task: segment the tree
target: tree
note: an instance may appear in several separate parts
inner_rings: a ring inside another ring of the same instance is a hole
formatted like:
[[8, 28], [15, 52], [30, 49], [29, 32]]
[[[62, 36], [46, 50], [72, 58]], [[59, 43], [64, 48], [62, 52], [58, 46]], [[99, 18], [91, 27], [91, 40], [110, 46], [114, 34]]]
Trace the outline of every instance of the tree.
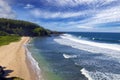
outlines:
[[20, 20], [16, 20], [8, 19], [0, 18], [0, 31], [2, 31], [0, 35], [4, 35], [2, 34], [8, 33], [10, 35], [12, 34], [16, 34], [22, 36], [45, 36], [49, 34], [47, 30], [40, 26], [34, 23]]

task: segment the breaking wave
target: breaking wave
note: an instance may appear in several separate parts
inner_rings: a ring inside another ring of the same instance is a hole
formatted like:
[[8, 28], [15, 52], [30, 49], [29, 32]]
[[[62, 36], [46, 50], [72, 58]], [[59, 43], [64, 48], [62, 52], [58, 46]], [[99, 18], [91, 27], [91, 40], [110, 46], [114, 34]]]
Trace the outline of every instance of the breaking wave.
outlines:
[[84, 68], [80, 70], [83, 75], [87, 78], [89, 79], [87, 80], [93, 80], [89, 74], [89, 72]]
[[63, 54], [64, 58], [68, 59], [71, 58], [76, 58], [77, 56], [78, 55], [73, 55]]
[[[81, 38], [78, 38], [74, 36], [68, 34], [64, 34], [59, 37], [54, 39], [54, 41], [55, 41], [60, 44], [68, 46], [71, 46], [73, 48], [89, 52], [91, 52], [88, 54], [93, 55], [99, 55], [99, 54], [103, 56], [97, 56], [93, 58], [88, 55], [85, 52], [83, 55], [79, 56], [80, 53], [77, 53], [76, 56], [72, 55], [63, 54], [64, 57], [68, 59], [69, 58], [73, 58], [77, 56], [79, 58], [79, 57], [82, 59], [80, 59], [75, 60], [75, 65], [81, 66], [81, 64], [83, 68], [84, 66], [84, 68], [80, 70], [83, 75], [89, 79], [87, 80], [120, 80], [120, 74], [119, 74], [120, 72], [118, 71], [120, 66], [119, 63], [120, 65], [120, 46], [119, 44], [107, 43], [103, 43], [90, 41], [85, 39], [85, 40]], [[88, 60], [87, 58], [88, 56]], [[113, 65], [113, 69], [112, 67]], [[95, 41], [95, 38], [94, 39]]]
[[26, 52], [26, 57], [30, 63], [31, 66], [34, 72], [35, 74], [36, 72], [37, 77], [36, 75], [36, 80], [44, 80], [41, 75], [41, 70], [39, 66], [37, 61], [33, 58], [32, 53], [28, 50], [27, 45], [28, 45], [30, 44], [26, 44], [24, 45]]
[[94, 53], [101, 53], [108, 56], [115, 58], [118, 58], [119, 60], [120, 52], [120, 45], [118, 44], [114, 44], [102, 43], [90, 41], [85, 40], [77, 38], [77, 37], [67, 34], [64, 34], [59, 37], [61, 38], [56, 38], [53, 40], [60, 44], [70, 46], [74, 48], [75, 48], [86, 51]]

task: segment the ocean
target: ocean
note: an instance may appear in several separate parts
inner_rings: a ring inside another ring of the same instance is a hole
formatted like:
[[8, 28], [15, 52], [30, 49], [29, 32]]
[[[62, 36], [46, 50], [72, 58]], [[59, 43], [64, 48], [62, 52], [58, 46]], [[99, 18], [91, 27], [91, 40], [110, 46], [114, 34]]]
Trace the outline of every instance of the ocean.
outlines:
[[32, 66], [34, 67], [34, 71], [36, 72], [38, 77], [36, 80], [120, 80], [120, 33], [111, 33], [83, 32], [67, 32], [58, 36], [44, 37], [40, 37], [32, 38], [28, 45], [27, 46], [27, 54], [29, 59], [31, 59]]

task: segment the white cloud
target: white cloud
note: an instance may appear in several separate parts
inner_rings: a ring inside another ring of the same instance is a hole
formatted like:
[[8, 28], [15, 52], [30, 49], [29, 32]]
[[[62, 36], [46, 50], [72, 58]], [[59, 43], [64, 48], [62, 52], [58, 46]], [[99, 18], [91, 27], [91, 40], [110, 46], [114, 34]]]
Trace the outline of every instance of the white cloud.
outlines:
[[[32, 9], [30, 12], [34, 17], [39, 18], [47, 18], [45, 19], [52, 18], [71, 18], [83, 16], [89, 15], [93, 16], [92, 18], [88, 18], [88, 20], [83, 21], [83, 23], [86, 22], [86, 23], [90, 22], [89, 23], [91, 22], [91, 24], [94, 23], [100, 23], [114, 21], [119, 21], [120, 17], [119, 19], [120, 15], [119, 16], [120, 12], [120, 7], [116, 6], [118, 7], [115, 7], [108, 9], [107, 8], [103, 10], [101, 10], [97, 9], [93, 10], [94, 5], [91, 9], [83, 11], [82, 10], [77, 12], [72, 11], [70, 12], [59, 12], [61, 11], [56, 12], [44, 11], [37, 8]], [[99, 1], [97, 0], [56, 0], [52, 1], [50, 0], [46, 0], [49, 2], [53, 2], [57, 4], [59, 3], [60, 4], [68, 4], [68, 2], [70, 6], [72, 4], [91, 3], [95, 3]], [[99, 2], [103, 2], [102, 3], [101, 5], [110, 3], [114, 1], [117, 1], [115, 0], [102, 0]], [[29, 4], [28, 6], [33, 6]]]
[[37, 18], [70, 18], [74, 17], [83, 16], [87, 15], [88, 12], [92, 12], [90, 11], [85, 11], [71, 12], [52, 12], [46, 11], [42, 11], [39, 9], [34, 9], [30, 11], [31, 14]]
[[103, 21], [108, 22], [120, 21], [120, 14], [119, 16], [120, 12], [120, 6], [116, 6], [118, 7], [113, 7], [113, 8], [101, 11], [101, 12], [94, 17], [97, 21], [97, 18], [99, 22], [105, 22]]
[[113, 2], [118, 0], [100, 0], [102, 1], [102, 5], [108, 4]]
[[[97, 28], [97, 27], [94, 26], [105, 23], [114, 22], [120, 22], [120, 6], [116, 6], [114, 7], [102, 10], [96, 10], [96, 12], [93, 17], [80, 21], [75, 21], [61, 22], [57, 23], [59, 24], [55, 23], [56, 25], [59, 25], [60, 23], [61, 28], [63, 26], [67, 27], [67, 26], [71, 27], [72, 26], [75, 28], [80, 29], [84, 29], [88, 30], [91, 29], [95, 30], [95, 27], [97, 30]], [[112, 29], [110, 27], [109, 29], [109, 26], [106, 30], [106, 32], [108, 28], [108, 30], [111, 29], [112, 32], [112, 30], [113, 29], [117, 29], [115, 30], [113, 30], [113, 31], [117, 31], [117, 30], [118, 29], [113, 26], [113, 27]], [[102, 28], [98, 28], [98, 29], [100, 29], [103, 30], [101, 29], [105, 30]], [[50, 23], [53, 24], [55, 24], [54, 23]], [[118, 30], [119, 32], [120, 30]], [[118, 28], [119, 29], [119, 26]]]
[[77, 25], [74, 27], [82, 29], [93, 29], [93, 27], [91, 26], [85, 26]]
[[94, 1], [95, 0], [47, 0], [48, 2], [54, 4], [54, 3], [59, 6], [74, 6], [85, 3], [90, 3]]
[[83, 24], [86, 24], [90, 25], [99, 24], [112, 22], [120, 22], [120, 6], [116, 6], [116, 7], [109, 8], [109, 9], [102, 10], [98, 11], [100, 10], [96, 11], [98, 13], [93, 16], [93, 17], [83, 21], [82, 20]]
[[34, 6], [30, 4], [26, 4], [24, 8], [26, 9], [30, 9], [35, 7]]
[[95, 4], [97, 5], [98, 3], [102, 3], [102, 5], [104, 5], [110, 3], [114, 1], [117, 1], [115, 0], [46, 0], [48, 3], [53, 4], [57, 6], [75, 6], [83, 4], [89, 4], [87, 5], [92, 4], [96, 5]]
[[[101, 7], [101, 9], [95, 8], [95, 11], [94, 9], [93, 11], [94, 7], [98, 7], [114, 2], [112, 1], [117, 1], [115, 0], [99, 0], [101, 1], [97, 0], [54, 0], [50, 1], [52, 0], [46, 0], [49, 2], [47, 3], [52, 3], [57, 5], [60, 6], [76, 6], [80, 4], [86, 4], [87, 6], [90, 4], [92, 4], [92, 6], [89, 6], [91, 8], [88, 10], [83, 11], [83, 10], [76, 12], [72, 11], [74, 12], [53, 12], [37, 9], [35, 9], [35, 8], [30, 11], [31, 14], [37, 18], [43, 18], [47, 19], [58, 18], [63, 18], [63, 19], [67, 18], [71, 18], [73, 21], [74, 19], [72, 18], [76, 17], [86, 16], [86, 19], [82, 20], [74, 21], [58, 22], [44, 23], [44, 26], [50, 26], [48, 27], [52, 26], [51, 29], [53, 26], [56, 27], [56, 31], [57, 29], [59, 30], [63, 28], [64, 26], [65, 28], [63, 29], [70, 30], [78, 30], [99, 31], [99, 30], [102, 31], [108, 31], [106, 30], [114, 31], [120, 31], [120, 30], [118, 30], [119, 28], [119, 27], [117, 28], [113, 26], [112, 28], [107, 27], [107, 28], [100, 27], [96, 27], [94, 26], [104, 23], [115, 22], [117, 22], [115, 21], [120, 22], [120, 6], [116, 5], [115, 6], [111, 5], [108, 7], [110, 8], [106, 7], [108, 8], [103, 8]], [[86, 15], [91, 15], [91, 17], [87, 17]], [[117, 29], [115, 30], [112, 29]], [[98, 5], [97, 3], [98, 1]]]
[[0, 0], [0, 18], [15, 18], [15, 15], [10, 6], [5, 0]]

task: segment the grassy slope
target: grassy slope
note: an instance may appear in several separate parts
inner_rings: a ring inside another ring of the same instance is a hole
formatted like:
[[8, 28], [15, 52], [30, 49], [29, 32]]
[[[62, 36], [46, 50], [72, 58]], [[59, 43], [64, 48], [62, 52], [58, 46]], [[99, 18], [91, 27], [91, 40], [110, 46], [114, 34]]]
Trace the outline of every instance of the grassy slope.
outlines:
[[0, 46], [5, 45], [6, 45], [12, 42], [19, 41], [20, 40], [20, 36], [12, 35], [8, 36], [0, 36]]

